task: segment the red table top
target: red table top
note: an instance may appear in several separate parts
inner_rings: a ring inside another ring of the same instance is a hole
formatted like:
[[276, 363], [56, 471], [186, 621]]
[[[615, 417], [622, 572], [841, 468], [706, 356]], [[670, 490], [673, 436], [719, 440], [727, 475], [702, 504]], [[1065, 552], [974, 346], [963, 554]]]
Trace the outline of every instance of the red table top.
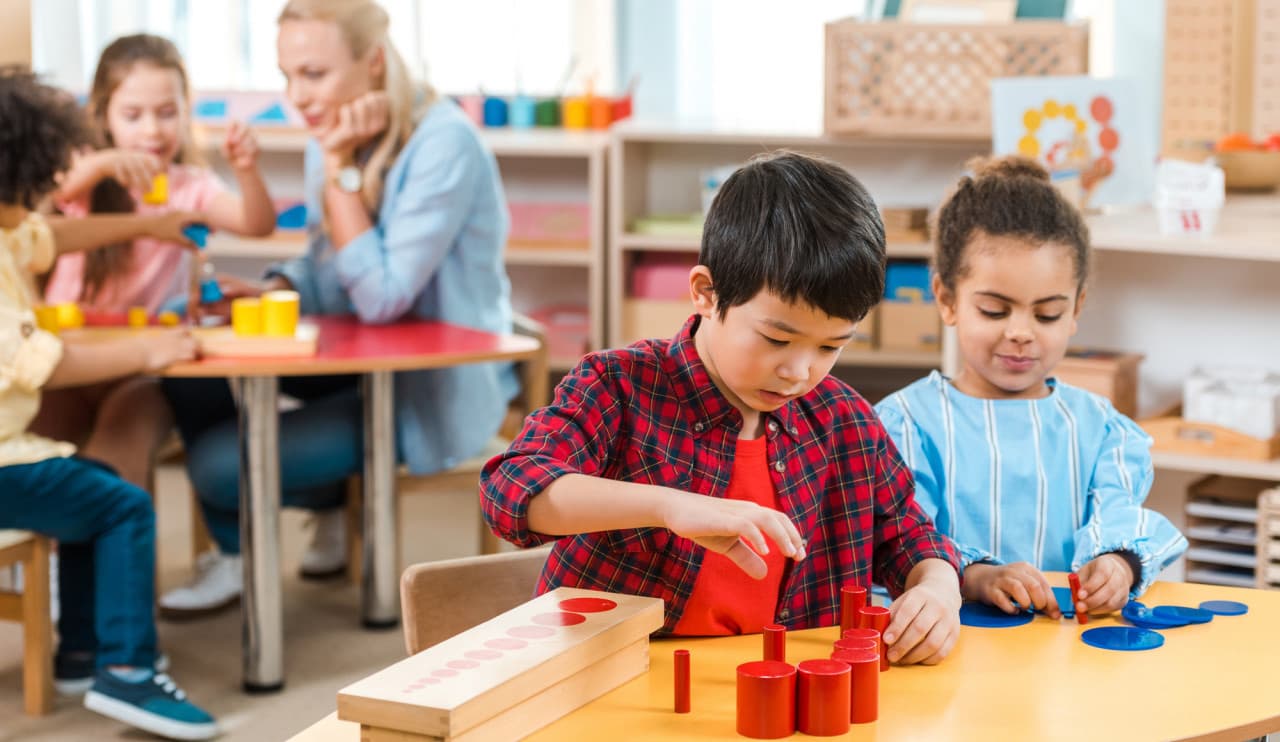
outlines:
[[213, 358], [170, 366], [162, 375], [170, 377], [211, 377], [298, 376], [428, 369], [499, 360], [517, 360], [531, 357], [538, 352], [538, 342], [532, 338], [515, 335], [499, 335], [435, 321], [405, 321], [384, 325], [363, 324], [351, 316], [312, 316], [303, 319], [320, 327], [315, 356], [291, 358]]

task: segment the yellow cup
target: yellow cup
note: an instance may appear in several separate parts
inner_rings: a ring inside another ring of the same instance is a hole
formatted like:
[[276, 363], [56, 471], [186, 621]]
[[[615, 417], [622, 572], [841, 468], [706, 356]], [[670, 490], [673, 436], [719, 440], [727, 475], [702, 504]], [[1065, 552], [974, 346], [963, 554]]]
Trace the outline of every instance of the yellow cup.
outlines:
[[128, 308], [127, 321], [130, 328], [147, 327], [149, 320], [147, 311], [145, 307], [136, 306]]
[[55, 306], [58, 325], [60, 329], [75, 329], [84, 326], [84, 318], [83, 313], [78, 304], [71, 302], [63, 302]]
[[143, 195], [142, 199], [144, 203], [151, 205], [163, 205], [167, 203], [168, 199], [168, 181], [166, 173], [159, 173], [154, 176], [150, 190]]
[[588, 127], [590, 120], [590, 105], [587, 98], [566, 98], [562, 105], [562, 119], [564, 127], [568, 129], [584, 129]]
[[285, 337], [293, 337], [296, 333], [299, 317], [299, 309], [300, 297], [296, 291], [287, 290], [268, 291], [261, 295], [261, 308], [263, 332], [266, 336]]
[[41, 305], [34, 308], [37, 325], [40, 329], [56, 334], [60, 331], [59, 323], [57, 306], [45, 305]]
[[239, 336], [255, 336], [263, 334], [264, 327], [263, 318], [263, 301], [255, 297], [241, 297], [233, 300], [231, 306], [231, 320], [234, 333]]

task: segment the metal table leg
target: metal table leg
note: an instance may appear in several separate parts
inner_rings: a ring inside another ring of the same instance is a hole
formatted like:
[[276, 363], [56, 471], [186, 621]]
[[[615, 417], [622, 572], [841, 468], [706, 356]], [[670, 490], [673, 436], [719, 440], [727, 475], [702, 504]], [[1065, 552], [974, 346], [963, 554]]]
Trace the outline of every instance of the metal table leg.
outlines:
[[250, 693], [273, 692], [283, 688], [283, 638], [279, 530], [279, 518], [281, 505], [278, 436], [277, 377], [248, 377], [239, 380], [240, 496], [241, 511], [240, 518], [244, 583], [242, 604], [243, 688]]
[[397, 525], [396, 474], [396, 449], [394, 419], [394, 377], [391, 371], [365, 373], [363, 380], [364, 430], [363, 510], [362, 595], [362, 623], [369, 628], [389, 628], [398, 625], [400, 614], [398, 583]]

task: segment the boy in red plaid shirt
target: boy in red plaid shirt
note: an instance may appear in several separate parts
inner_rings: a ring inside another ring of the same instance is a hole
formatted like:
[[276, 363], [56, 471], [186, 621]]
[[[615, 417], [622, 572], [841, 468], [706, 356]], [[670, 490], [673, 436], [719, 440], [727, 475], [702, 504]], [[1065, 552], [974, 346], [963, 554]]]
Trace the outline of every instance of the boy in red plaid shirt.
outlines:
[[568, 586], [661, 597], [667, 606], [664, 632], [685, 635], [749, 633], [775, 622], [797, 629], [837, 623], [841, 585], [883, 583], [896, 597], [885, 638], [892, 661], [934, 663], [946, 656], [959, 634], [958, 554], [913, 501], [913, 479], [867, 401], [828, 373], [859, 322], [884, 293], [885, 237], [877, 207], [860, 183], [835, 163], [791, 153], [757, 157], [726, 181], [707, 215], [699, 262], [689, 275], [694, 314], [675, 337], [587, 355], [557, 389], [553, 403], [529, 416], [517, 441], [487, 464], [481, 478], [482, 510], [494, 532], [523, 547], [555, 540], [538, 591]]

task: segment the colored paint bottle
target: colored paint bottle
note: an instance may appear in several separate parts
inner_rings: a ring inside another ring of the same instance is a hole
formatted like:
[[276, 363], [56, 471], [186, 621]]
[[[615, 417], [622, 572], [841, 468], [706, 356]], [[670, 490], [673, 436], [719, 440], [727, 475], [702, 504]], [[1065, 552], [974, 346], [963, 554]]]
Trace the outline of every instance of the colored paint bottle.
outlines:
[[507, 102], [503, 99], [498, 97], [490, 96], [484, 100], [483, 107], [483, 124], [487, 127], [503, 127], [508, 125], [509, 108]]
[[521, 94], [512, 98], [510, 105], [510, 125], [515, 128], [529, 128], [534, 126], [536, 121], [536, 106], [532, 97]]
[[586, 129], [590, 122], [589, 102], [587, 98], [576, 97], [563, 100], [562, 113], [564, 127], [570, 129]]
[[535, 122], [538, 127], [555, 127], [560, 125], [561, 121], [561, 106], [559, 98], [550, 98], [537, 101], [535, 105]]

